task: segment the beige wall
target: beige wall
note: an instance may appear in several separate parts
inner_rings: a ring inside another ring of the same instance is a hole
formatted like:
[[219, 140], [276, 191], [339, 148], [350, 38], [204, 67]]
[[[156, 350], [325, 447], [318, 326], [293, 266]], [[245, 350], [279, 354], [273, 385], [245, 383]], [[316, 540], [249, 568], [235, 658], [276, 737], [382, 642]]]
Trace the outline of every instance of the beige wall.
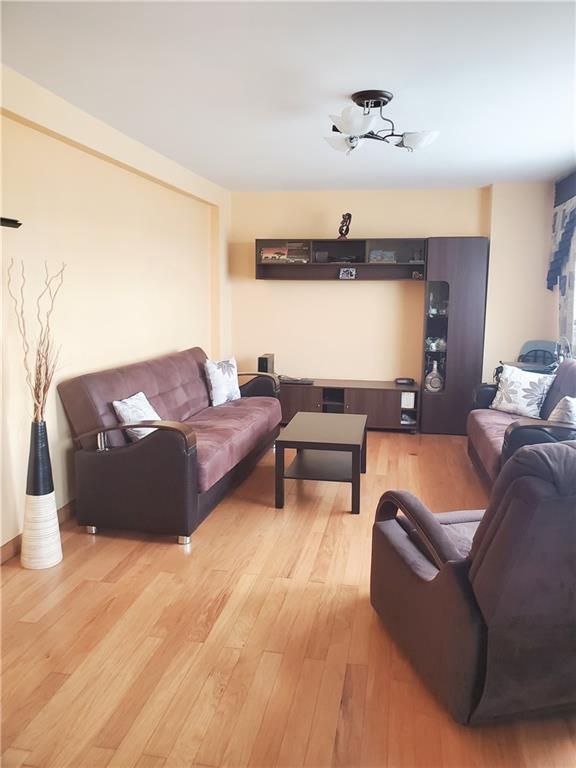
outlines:
[[[4, 343], [3, 476], [3, 508], [2, 543], [14, 537], [20, 531], [31, 410], [21, 362], [21, 349], [12, 308], [6, 296], [6, 267], [10, 258], [25, 260], [30, 297], [38, 292], [44, 259], [54, 268], [66, 262], [65, 279], [54, 317], [54, 334], [61, 351], [56, 379], [196, 345], [211, 349], [211, 258], [214, 221], [211, 206], [160, 185], [10, 119], [3, 119], [3, 212], [25, 222], [19, 230], [3, 229]], [[46, 416], [48, 425], [58, 506], [72, 498], [69, 467], [70, 447], [68, 428], [56, 390], [52, 390]], [[28, 311], [29, 325], [35, 331], [33, 315]]]
[[275, 352], [277, 371], [290, 375], [350, 378], [392, 379], [400, 375], [421, 378], [424, 284], [407, 281], [342, 283], [338, 282], [304, 282], [254, 280], [254, 239], [273, 237], [336, 237], [341, 214], [346, 211], [352, 212], [351, 237], [410, 237], [444, 235], [489, 235], [489, 190], [475, 189], [451, 190], [414, 190], [233, 193], [229, 260], [232, 295], [233, 346], [242, 366], [250, 370], [261, 352]]
[[491, 197], [491, 243], [484, 364], [484, 379], [489, 381], [500, 360], [515, 360], [523, 342], [530, 339], [556, 339], [558, 335], [558, 293], [546, 290], [546, 275], [550, 258], [552, 238], [553, 184], [548, 182], [531, 182], [527, 183], [502, 183], [493, 185]]
[[522, 343], [529, 338], [556, 338], [558, 333], [557, 293], [546, 291], [545, 276], [550, 255], [553, 184], [549, 182], [498, 183], [490, 188], [414, 190], [233, 193], [229, 256], [232, 297], [233, 347], [243, 367], [251, 370], [259, 353], [275, 352], [277, 371], [291, 375], [390, 379], [403, 374], [421, 378], [423, 285], [410, 282], [355, 283], [254, 280], [254, 238], [335, 236], [342, 212], [353, 212], [351, 236], [489, 236], [490, 260], [483, 380], [490, 380], [499, 360], [515, 359]]

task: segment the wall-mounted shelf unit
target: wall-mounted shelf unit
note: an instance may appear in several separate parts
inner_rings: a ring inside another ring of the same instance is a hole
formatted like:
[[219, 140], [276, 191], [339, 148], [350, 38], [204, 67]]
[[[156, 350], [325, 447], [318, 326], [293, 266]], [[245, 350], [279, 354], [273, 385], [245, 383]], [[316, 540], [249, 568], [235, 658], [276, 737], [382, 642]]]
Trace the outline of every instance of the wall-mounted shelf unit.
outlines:
[[426, 239], [373, 238], [340, 240], [336, 239], [262, 239], [256, 240], [256, 279], [311, 280], [424, 280], [426, 272]]
[[[355, 270], [356, 280], [424, 280], [424, 323], [421, 388], [406, 388], [404, 393], [391, 382], [314, 381], [312, 386], [282, 385], [280, 394], [285, 422], [298, 410], [360, 413], [368, 415], [368, 428], [419, 430], [434, 434], [465, 434], [467, 416], [472, 406], [474, 388], [482, 381], [482, 372], [489, 251], [489, 240], [484, 237], [433, 237], [424, 239], [380, 238], [346, 240], [282, 239], [256, 241], [256, 275], [257, 279], [310, 280], [343, 279], [340, 270]], [[419, 339], [403, 339], [405, 344], [422, 343]]]

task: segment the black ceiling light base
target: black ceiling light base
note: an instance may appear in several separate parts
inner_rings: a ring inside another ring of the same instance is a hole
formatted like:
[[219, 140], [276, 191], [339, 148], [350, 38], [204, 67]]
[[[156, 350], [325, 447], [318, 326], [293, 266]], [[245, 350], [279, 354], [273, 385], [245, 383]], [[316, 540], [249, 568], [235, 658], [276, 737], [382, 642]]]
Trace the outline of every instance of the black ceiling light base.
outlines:
[[393, 94], [384, 90], [366, 90], [354, 93], [351, 97], [352, 101], [359, 107], [371, 109], [385, 107], [393, 98]]

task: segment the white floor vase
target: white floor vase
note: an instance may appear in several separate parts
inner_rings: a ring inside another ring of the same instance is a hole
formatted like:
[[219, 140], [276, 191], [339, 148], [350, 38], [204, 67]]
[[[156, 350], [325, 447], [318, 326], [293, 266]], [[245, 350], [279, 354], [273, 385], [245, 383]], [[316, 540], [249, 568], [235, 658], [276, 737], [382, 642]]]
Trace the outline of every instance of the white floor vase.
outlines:
[[46, 427], [45, 422], [40, 422], [32, 422], [26, 493], [26, 499], [21, 551], [21, 566], [30, 569], [43, 569], [55, 566], [63, 559], [58, 518], [52, 475]]
[[53, 567], [61, 561], [63, 556], [62, 551], [56, 502], [54, 492], [43, 495], [26, 495], [26, 499], [21, 551], [21, 565], [28, 569], [43, 569]]

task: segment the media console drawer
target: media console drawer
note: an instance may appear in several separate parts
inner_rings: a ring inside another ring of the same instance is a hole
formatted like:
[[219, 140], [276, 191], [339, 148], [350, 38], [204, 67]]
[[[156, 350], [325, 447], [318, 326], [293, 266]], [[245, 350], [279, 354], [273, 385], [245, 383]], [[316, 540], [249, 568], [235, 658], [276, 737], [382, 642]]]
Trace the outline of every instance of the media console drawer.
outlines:
[[297, 412], [312, 412], [365, 414], [367, 418], [367, 428], [372, 429], [388, 429], [414, 432], [418, 429], [419, 417], [419, 388], [416, 384], [412, 386], [397, 386], [394, 382], [378, 381], [314, 379], [311, 385], [280, 383], [280, 398], [282, 410], [282, 423], [287, 424]]

